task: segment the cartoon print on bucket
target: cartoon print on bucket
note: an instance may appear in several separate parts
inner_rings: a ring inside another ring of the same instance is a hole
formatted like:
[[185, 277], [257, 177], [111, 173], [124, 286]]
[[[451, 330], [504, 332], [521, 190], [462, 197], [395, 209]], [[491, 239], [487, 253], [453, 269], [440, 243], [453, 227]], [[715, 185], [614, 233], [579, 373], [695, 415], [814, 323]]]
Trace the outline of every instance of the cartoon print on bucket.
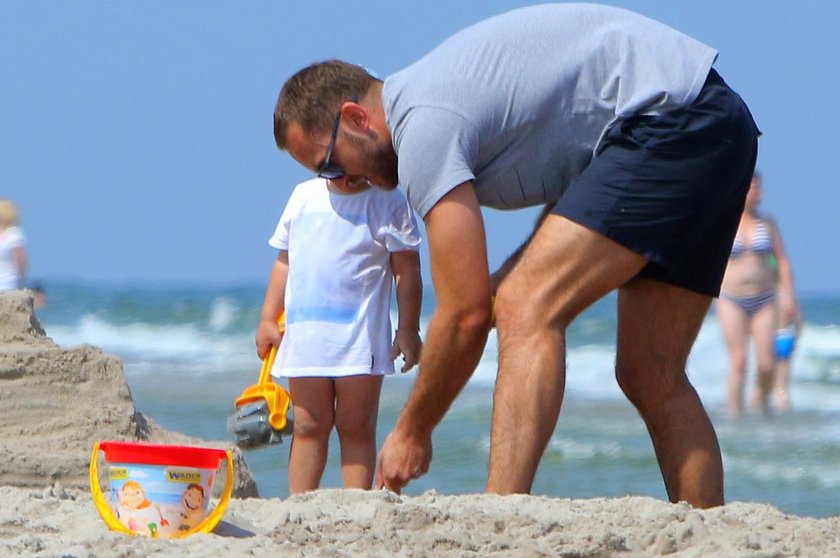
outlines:
[[[232, 461], [229, 451], [210, 448], [112, 442], [103, 442], [95, 445], [91, 461], [91, 486], [95, 504], [109, 527], [122, 532], [156, 538], [179, 538], [197, 532], [209, 532], [220, 520], [229, 499], [232, 488]], [[228, 460], [228, 477], [224, 495], [214, 511], [209, 513], [209, 499], [219, 463], [223, 457]], [[109, 496], [107, 502], [100, 488], [97, 470], [98, 449], [103, 449], [108, 466]]]

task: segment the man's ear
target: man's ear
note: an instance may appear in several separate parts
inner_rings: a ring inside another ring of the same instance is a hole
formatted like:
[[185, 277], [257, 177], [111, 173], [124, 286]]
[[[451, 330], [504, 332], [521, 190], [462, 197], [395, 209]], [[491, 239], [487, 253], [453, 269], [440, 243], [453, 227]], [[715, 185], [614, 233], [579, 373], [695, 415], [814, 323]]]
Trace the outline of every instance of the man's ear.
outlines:
[[370, 126], [370, 115], [364, 107], [356, 102], [352, 101], [345, 101], [341, 107], [342, 119], [350, 125], [354, 130], [365, 133]]

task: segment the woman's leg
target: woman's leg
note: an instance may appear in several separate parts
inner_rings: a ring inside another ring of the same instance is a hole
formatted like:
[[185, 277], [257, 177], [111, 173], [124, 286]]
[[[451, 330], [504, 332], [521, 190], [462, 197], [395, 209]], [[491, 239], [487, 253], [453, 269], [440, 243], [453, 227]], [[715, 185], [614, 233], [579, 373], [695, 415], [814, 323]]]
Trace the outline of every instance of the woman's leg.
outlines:
[[730, 416], [736, 417], [742, 415], [743, 405], [743, 391], [746, 368], [746, 347], [748, 320], [746, 313], [734, 303], [721, 297], [717, 302], [716, 306], [719, 322], [724, 335], [730, 361], [728, 381], [728, 412]]
[[755, 349], [757, 374], [755, 388], [755, 393], [752, 399], [757, 409], [763, 414], [767, 414], [769, 410], [769, 398], [773, 385], [776, 360], [775, 351], [775, 338], [777, 318], [777, 306], [776, 301], [772, 300], [756, 311], [750, 319], [750, 333], [752, 337]]
[[333, 380], [329, 378], [289, 378], [290, 395], [294, 404], [294, 430], [289, 463], [289, 490], [291, 494], [317, 489], [326, 464], [329, 438], [334, 422], [334, 414], [335, 396]]
[[345, 488], [354, 488], [371, 489], [375, 471], [376, 449], [376, 429], [379, 400], [383, 376], [359, 375], [335, 379], [336, 399], [335, 422], [341, 448], [342, 473]]

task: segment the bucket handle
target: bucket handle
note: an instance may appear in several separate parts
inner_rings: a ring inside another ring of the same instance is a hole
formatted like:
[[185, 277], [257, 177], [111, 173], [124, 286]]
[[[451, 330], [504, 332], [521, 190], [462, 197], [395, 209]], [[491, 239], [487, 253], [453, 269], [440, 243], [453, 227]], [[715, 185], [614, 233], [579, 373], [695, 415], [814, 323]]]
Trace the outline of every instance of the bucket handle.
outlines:
[[[97, 461], [100, 444], [96, 442], [92, 450], [90, 469], [90, 485], [95, 506], [100, 515], [110, 529], [131, 535], [137, 534], [124, 526], [114, 514], [107, 502], [100, 487], [97, 469]], [[195, 533], [208, 533], [212, 531], [221, 519], [228, 504], [231, 496], [233, 485], [233, 462], [231, 450], [226, 450], [227, 471], [226, 480], [226, 487], [218, 504], [208, 516], [200, 523], [188, 531], [183, 532], [172, 538], [182, 538]]]

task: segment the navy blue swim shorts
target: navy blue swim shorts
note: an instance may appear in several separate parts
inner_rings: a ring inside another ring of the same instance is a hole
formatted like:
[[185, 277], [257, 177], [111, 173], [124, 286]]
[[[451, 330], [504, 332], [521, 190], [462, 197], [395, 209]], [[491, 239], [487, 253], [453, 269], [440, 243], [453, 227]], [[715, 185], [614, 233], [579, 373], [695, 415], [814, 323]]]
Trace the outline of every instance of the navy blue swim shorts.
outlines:
[[669, 109], [657, 115], [637, 115], [618, 119], [609, 127], [592, 160], [582, 174], [573, 181], [552, 211], [595, 231], [645, 257], [649, 262], [638, 275], [711, 296], [718, 295], [756, 161], [758, 130], [748, 109], [739, 96], [729, 88], [715, 70], [711, 71], [699, 95], [691, 105]]

